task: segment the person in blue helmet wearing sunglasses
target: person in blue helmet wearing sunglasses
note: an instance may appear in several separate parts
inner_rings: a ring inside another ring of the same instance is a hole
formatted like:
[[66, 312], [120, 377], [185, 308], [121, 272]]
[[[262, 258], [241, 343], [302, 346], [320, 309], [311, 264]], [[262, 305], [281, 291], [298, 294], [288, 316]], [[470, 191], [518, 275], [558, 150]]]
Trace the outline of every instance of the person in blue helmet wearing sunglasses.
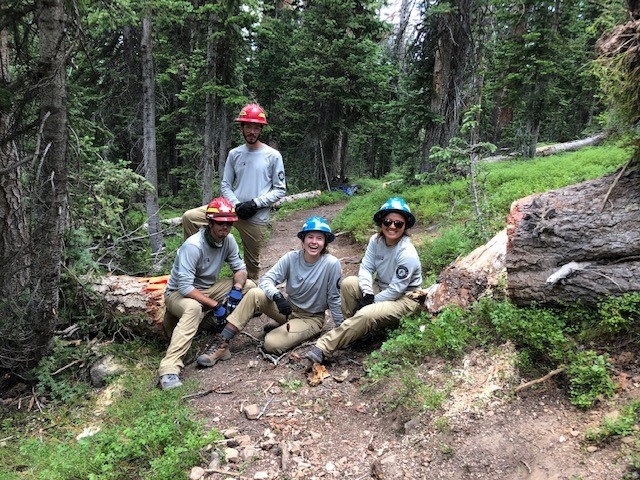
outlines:
[[[329, 308], [335, 325], [340, 325], [343, 320], [340, 299], [341, 264], [339, 259], [328, 253], [328, 245], [336, 239], [327, 221], [323, 217], [315, 216], [307, 219], [297, 234], [302, 243], [302, 248], [285, 254], [260, 278], [258, 287], [248, 291], [234, 311], [227, 318], [227, 323], [221, 334], [221, 339], [196, 359], [197, 364], [202, 367], [210, 367], [221, 360], [228, 360], [231, 356], [229, 345], [230, 340], [247, 325], [257, 312], [263, 313], [275, 321], [270, 325], [265, 325], [264, 350], [272, 354], [281, 354], [319, 334], [325, 323], [325, 311]], [[286, 298], [276, 286], [286, 281]]]
[[419, 304], [404, 294], [420, 288], [422, 283], [421, 264], [417, 251], [412, 243], [407, 231], [415, 225], [415, 218], [405, 200], [399, 197], [393, 197], [388, 199], [374, 215], [373, 220], [379, 228], [379, 232], [371, 236], [357, 276], [346, 277], [341, 284], [341, 296], [342, 310], [345, 320], [340, 326], [322, 335], [307, 353], [305, 358], [320, 364], [337, 350], [352, 343], [370, 333], [392, 327], [397, 327], [402, 316], [410, 314], [419, 308]]

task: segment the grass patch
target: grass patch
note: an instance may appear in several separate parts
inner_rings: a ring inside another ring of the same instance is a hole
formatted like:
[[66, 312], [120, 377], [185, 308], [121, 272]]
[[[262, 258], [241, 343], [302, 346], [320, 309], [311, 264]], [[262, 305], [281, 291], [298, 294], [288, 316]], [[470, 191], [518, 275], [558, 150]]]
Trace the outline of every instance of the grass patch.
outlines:
[[[11, 472], [0, 476], [3, 480], [24, 479], [60, 480], [87, 479], [113, 480], [147, 478], [156, 480], [188, 478], [188, 468], [200, 463], [203, 450], [214, 441], [221, 438], [217, 430], [205, 431], [204, 426], [194, 419], [188, 405], [181, 400], [183, 389], [162, 391], [152, 386], [158, 358], [152, 357], [148, 363], [139, 364], [139, 358], [149, 358], [149, 352], [139, 349], [135, 356], [129, 348], [129, 355], [138, 358], [137, 368], [131, 367], [111, 388], [115, 393], [114, 403], [102, 409], [95, 399], [52, 405], [57, 408], [45, 408], [40, 415], [14, 415], [3, 420], [0, 432], [2, 438], [18, 436], [18, 440], [7, 441], [0, 448], [0, 472]], [[100, 428], [96, 434], [77, 440], [77, 435], [87, 427]]]

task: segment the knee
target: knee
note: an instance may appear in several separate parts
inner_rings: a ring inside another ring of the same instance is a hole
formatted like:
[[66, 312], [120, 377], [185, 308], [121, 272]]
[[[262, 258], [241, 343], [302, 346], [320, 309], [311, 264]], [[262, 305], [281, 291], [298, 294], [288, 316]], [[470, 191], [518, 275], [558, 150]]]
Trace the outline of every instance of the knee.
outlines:
[[340, 291], [342, 296], [353, 297], [355, 298], [359, 296], [360, 289], [358, 279], [356, 276], [350, 276], [343, 279], [340, 284]]

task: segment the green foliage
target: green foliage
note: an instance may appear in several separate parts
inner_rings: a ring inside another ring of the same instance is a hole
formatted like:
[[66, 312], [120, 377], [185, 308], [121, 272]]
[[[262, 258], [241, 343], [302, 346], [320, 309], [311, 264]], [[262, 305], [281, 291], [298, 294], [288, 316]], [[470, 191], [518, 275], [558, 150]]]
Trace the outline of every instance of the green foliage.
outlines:
[[573, 342], [565, 336], [566, 323], [551, 310], [539, 308], [519, 308], [508, 302], [502, 302], [496, 304], [490, 316], [497, 333], [504, 338], [513, 341], [517, 347], [526, 350], [532, 359], [543, 362], [562, 363], [574, 346]]
[[592, 350], [578, 352], [567, 367], [566, 372], [569, 379], [569, 394], [571, 403], [576, 406], [582, 408], [590, 408], [596, 400], [611, 396], [615, 393], [615, 386], [610, 376], [611, 366], [605, 355], [599, 355]]
[[432, 319], [425, 313], [402, 318], [400, 327], [390, 332], [388, 338], [379, 350], [372, 352], [367, 361], [366, 368], [368, 376], [374, 380], [384, 377], [401, 368], [417, 365], [430, 355], [438, 355], [450, 359], [458, 357], [463, 353], [474, 333], [471, 325], [465, 321], [464, 311], [458, 307], [453, 306], [446, 308], [436, 317]]
[[585, 331], [585, 341], [605, 338], [610, 339], [631, 333], [637, 334], [640, 327], [640, 293], [628, 293], [618, 297], [611, 297], [599, 302], [597, 314], [593, 316], [594, 320]]
[[86, 370], [70, 368], [69, 367], [78, 364], [87, 365], [98, 359], [87, 343], [65, 342], [54, 336], [54, 350], [49, 356], [43, 357], [34, 372], [38, 383], [39, 395], [47, 394], [54, 400], [69, 403], [76, 402], [89, 392], [88, 377]]
[[392, 410], [402, 407], [406, 409], [422, 412], [427, 411], [437, 411], [442, 405], [446, 399], [446, 389], [439, 389], [434, 386], [429, 384], [428, 381], [418, 376], [417, 369], [413, 368], [407, 368], [402, 371], [395, 380], [400, 383], [390, 390], [390, 395], [386, 400], [389, 406]]
[[[0, 459], [0, 470], [17, 472], [18, 465], [21, 473], [2, 478], [9, 480], [24, 478], [54, 480], [87, 479], [103, 480], [129, 478], [175, 479], [188, 477], [187, 467], [199, 463], [202, 450], [208, 445], [221, 437], [216, 431], [205, 432], [201, 423], [193, 418], [188, 405], [180, 400], [181, 392], [149, 388], [150, 377], [155, 376], [154, 366], [142, 364], [142, 369], [133, 370], [121, 379], [116, 389], [117, 401], [112, 404], [96, 419], [92, 408], [80, 407], [76, 404], [68, 410], [66, 418], [61, 416], [64, 409], [60, 408], [52, 422], [64, 424], [64, 428], [44, 431], [36, 427], [30, 436], [5, 448], [12, 452]], [[74, 437], [86, 427], [97, 423], [100, 429], [96, 434], [77, 441]], [[3, 437], [10, 428], [12, 434], [16, 433], [16, 425], [12, 422], [2, 422]], [[138, 350], [142, 358], [149, 354]], [[128, 354], [133, 356], [130, 344]], [[22, 423], [21, 429], [29, 424]]]
[[[135, 198], [143, 198], [148, 186], [144, 179], [127, 167], [124, 162], [113, 163], [97, 160], [85, 165], [73, 188], [71, 204], [73, 223], [68, 233], [68, 247], [65, 253], [69, 259], [69, 265], [75, 275], [79, 276], [97, 267], [133, 274], [146, 270], [150, 257], [147, 238], [138, 231], [146, 219], [142, 203], [135, 203]], [[91, 251], [91, 257], [87, 256], [87, 251]]]
[[438, 274], [448, 265], [460, 256], [468, 253], [473, 250], [476, 246], [482, 242], [478, 232], [473, 229], [477, 226], [473, 224], [466, 225], [455, 225], [440, 231], [438, 237], [429, 237], [425, 238], [421, 245], [419, 253], [423, 272], [434, 276]]
[[620, 408], [617, 415], [613, 416], [608, 416], [603, 419], [602, 426], [598, 428], [589, 430], [584, 434], [587, 440], [600, 444], [604, 443], [618, 437], [622, 437], [630, 435], [637, 436], [638, 432], [637, 425], [640, 418], [640, 400], [632, 400], [627, 404]]
[[296, 392], [300, 390], [303, 386], [303, 382], [298, 379], [292, 378], [283, 378], [279, 380], [279, 386], [280, 384], [283, 388], [292, 392]]

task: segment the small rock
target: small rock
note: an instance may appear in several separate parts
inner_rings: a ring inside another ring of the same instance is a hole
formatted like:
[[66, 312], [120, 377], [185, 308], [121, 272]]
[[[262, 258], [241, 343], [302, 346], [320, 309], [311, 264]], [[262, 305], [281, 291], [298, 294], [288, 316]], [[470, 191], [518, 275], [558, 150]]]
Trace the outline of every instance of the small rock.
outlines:
[[264, 480], [269, 479], [269, 475], [268, 472], [264, 471], [259, 471], [255, 473], [253, 477], [254, 480]]
[[203, 478], [205, 474], [205, 473], [204, 469], [198, 466], [192, 468], [190, 473], [189, 476], [189, 480], [199, 480]]
[[594, 446], [590, 446], [586, 448], [587, 452], [592, 453], [596, 452], [598, 449], [598, 447]]
[[250, 436], [248, 435], [240, 435], [235, 438], [235, 439], [240, 447], [245, 447], [253, 445], [253, 443]]
[[223, 436], [227, 439], [233, 438], [238, 435], [239, 432], [238, 429], [233, 428], [229, 428], [222, 431]]
[[224, 450], [224, 454], [227, 461], [228, 462], [232, 463], [236, 463], [241, 461], [240, 455], [238, 450], [234, 448], [225, 448]]
[[326, 471], [329, 472], [333, 472], [335, 469], [335, 464], [331, 462], [327, 462], [325, 466]]
[[124, 367], [118, 363], [113, 356], [109, 355], [101, 358], [91, 366], [90, 371], [91, 384], [97, 388], [105, 387], [107, 377], [119, 375], [124, 371]]
[[241, 455], [244, 460], [249, 460], [258, 455], [258, 451], [253, 447], [252, 446], [248, 446], [243, 449]]
[[246, 417], [250, 420], [257, 420], [260, 413], [260, 408], [259, 406], [255, 404], [251, 404], [244, 407], [244, 412]]

